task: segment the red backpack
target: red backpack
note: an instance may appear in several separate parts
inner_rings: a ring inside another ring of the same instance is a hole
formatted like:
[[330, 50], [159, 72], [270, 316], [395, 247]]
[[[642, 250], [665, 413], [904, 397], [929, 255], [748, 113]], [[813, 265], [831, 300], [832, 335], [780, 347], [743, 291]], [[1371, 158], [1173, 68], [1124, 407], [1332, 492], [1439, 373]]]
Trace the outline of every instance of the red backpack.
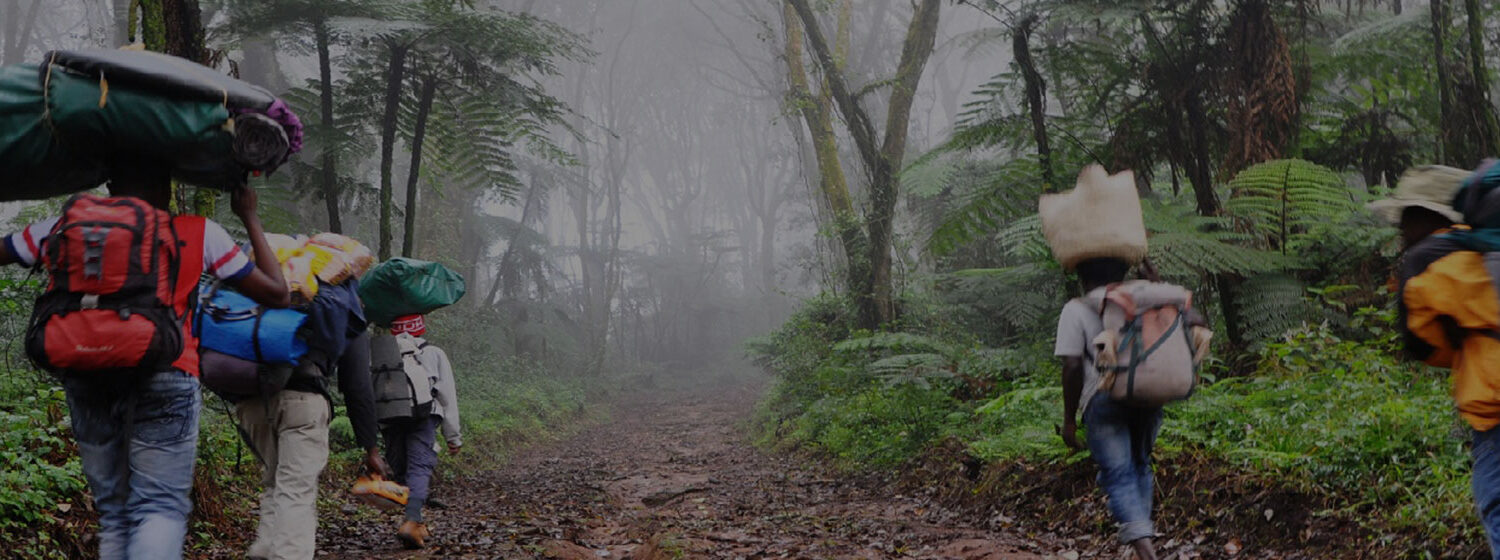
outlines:
[[201, 271], [203, 218], [193, 216], [175, 217], [134, 197], [109, 198], [80, 193], [66, 201], [60, 218], [45, 241], [37, 265], [49, 276], [46, 291], [38, 298], [25, 338], [27, 356], [40, 368], [61, 375], [85, 375], [101, 373], [149, 373], [184, 367], [179, 362], [193, 345], [186, 325], [189, 296]]

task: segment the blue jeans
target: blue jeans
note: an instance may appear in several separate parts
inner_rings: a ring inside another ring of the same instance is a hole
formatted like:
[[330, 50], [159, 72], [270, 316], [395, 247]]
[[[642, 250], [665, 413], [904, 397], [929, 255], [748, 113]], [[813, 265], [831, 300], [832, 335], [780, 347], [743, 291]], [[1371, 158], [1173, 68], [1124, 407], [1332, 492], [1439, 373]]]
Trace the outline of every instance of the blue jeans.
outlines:
[[1119, 527], [1119, 540], [1124, 543], [1155, 536], [1151, 515], [1153, 500], [1153, 478], [1151, 460], [1151, 452], [1162, 421], [1161, 408], [1134, 408], [1114, 402], [1102, 391], [1093, 397], [1084, 416], [1087, 444], [1099, 468], [1098, 481], [1108, 498], [1108, 506]]
[[1479, 517], [1487, 535], [1492, 558], [1500, 560], [1500, 428], [1482, 432], [1474, 431], [1473, 436], [1472, 455], [1473, 459], [1472, 474], [1472, 488]]
[[101, 560], [132, 559], [181, 559], [187, 527], [187, 519], [192, 507], [190, 496], [198, 436], [198, 422], [201, 403], [198, 378], [180, 371], [167, 371], [125, 382], [73, 379], [64, 382], [74, 436], [78, 444], [83, 472], [90, 486], [100, 518], [99, 543]]
[[407, 520], [422, 522], [422, 510], [429, 495], [430, 480], [438, 460], [434, 447], [436, 430], [442, 418], [431, 416], [420, 420], [402, 419], [383, 426], [382, 434], [386, 447], [386, 462], [392, 470], [396, 481], [407, 486], [409, 490], [408, 501], [405, 510]]

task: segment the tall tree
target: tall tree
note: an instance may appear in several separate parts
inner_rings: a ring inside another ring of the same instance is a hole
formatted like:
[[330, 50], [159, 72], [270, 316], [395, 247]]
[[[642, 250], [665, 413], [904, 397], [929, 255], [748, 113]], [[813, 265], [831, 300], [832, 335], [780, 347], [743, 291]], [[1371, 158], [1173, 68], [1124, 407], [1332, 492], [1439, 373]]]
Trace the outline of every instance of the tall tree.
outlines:
[[409, 44], [398, 38], [386, 38], [383, 43], [386, 59], [386, 70], [384, 104], [380, 126], [381, 141], [379, 171], [379, 223], [378, 258], [384, 260], [391, 258], [393, 232], [391, 220], [393, 210], [393, 166], [398, 114], [404, 84], [407, 55], [411, 48]]
[[1465, 12], [1467, 24], [1468, 46], [1468, 55], [1471, 75], [1468, 97], [1468, 105], [1472, 108], [1474, 123], [1477, 129], [1475, 136], [1481, 157], [1490, 157], [1500, 155], [1500, 120], [1490, 96], [1492, 84], [1486, 64], [1485, 51], [1485, 19], [1478, 0], [1465, 0]]
[[[850, 293], [858, 293], [857, 279], [867, 276], [867, 264], [862, 255], [866, 242], [865, 233], [861, 230], [846, 180], [833, 125], [833, 109], [830, 89], [825, 82], [819, 93], [814, 96], [803, 60], [804, 41], [800, 23], [791, 2], [783, 4], [783, 19], [785, 30], [784, 56], [786, 65], [789, 103], [798, 109], [810, 135], [817, 170], [819, 191], [844, 254], [846, 262], [845, 274], [850, 284]], [[846, 60], [848, 33], [840, 33], [837, 60]], [[841, 14], [848, 11], [841, 6]], [[840, 19], [847, 26], [847, 18]]]
[[1225, 55], [1226, 67], [1224, 89], [1228, 97], [1226, 121], [1229, 131], [1229, 144], [1220, 175], [1228, 177], [1253, 164], [1284, 157], [1296, 120], [1298, 109], [1297, 83], [1294, 75], [1290, 47], [1273, 16], [1271, 8], [1265, 0], [1242, 0], [1229, 19]]
[[869, 272], [857, 280], [860, 288], [855, 294], [859, 310], [859, 322], [862, 327], [875, 328], [887, 323], [895, 317], [892, 270], [892, 249], [894, 216], [899, 190], [898, 170], [904, 160], [911, 107], [923, 70], [935, 44], [940, 6], [939, 0], [922, 0], [915, 4], [888, 99], [883, 140], [869, 115], [856, 97], [816, 16], [807, 0], [788, 0], [800, 19], [816, 60], [855, 144], [859, 157], [870, 177], [870, 206], [865, 217], [868, 245]]
[[309, 131], [319, 149], [318, 162], [319, 192], [324, 202], [329, 232], [344, 232], [342, 213], [343, 194], [340, 184], [339, 162], [341, 153], [349, 143], [343, 137], [336, 114], [333, 51], [352, 35], [369, 35], [361, 27], [393, 17], [389, 6], [382, 0], [229, 0], [230, 16], [221, 31], [246, 38], [262, 33], [276, 36], [294, 45], [310, 35], [318, 64], [317, 97], [318, 123]]
[[1055, 192], [1060, 186], [1056, 181], [1052, 165], [1052, 156], [1046, 126], [1046, 83], [1037, 69], [1031, 53], [1030, 38], [1034, 28], [1038, 21], [1038, 16], [1032, 14], [1025, 17], [1015, 25], [1012, 31], [1013, 39], [1012, 46], [1016, 64], [1019, 68], [1025, 85], [1026, 98], [1031, 121], [1033, 138], [1036, 145], [1044, 192]]

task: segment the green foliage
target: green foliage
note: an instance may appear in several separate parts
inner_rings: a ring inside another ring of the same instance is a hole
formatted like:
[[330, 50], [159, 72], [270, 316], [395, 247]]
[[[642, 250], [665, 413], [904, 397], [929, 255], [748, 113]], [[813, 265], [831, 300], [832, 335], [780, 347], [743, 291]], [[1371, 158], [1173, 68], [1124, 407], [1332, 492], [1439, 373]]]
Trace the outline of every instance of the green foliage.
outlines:
[[[1398, 362], [1399, 339], [1390, 310], [1366, 308], [1349, 312], [1341, 326], [1310, 322], [1267, 338], [1253, 374], [1221, 378], [1202, 387], [1190, 400], [1170, 406], [1158, 444], [1158, 460], [1169, 464], [1192, 455], [1232, 470], [1244, 470], [1291, 490], [1327, 497], [1337, 508], [1326, 515], [1349, 516], [1422, 536], [1427, 547], [1479, 538], [1468, 493], [1466, 434], [1452, 412], [1443, 372]], [[918, 456], [941, 439], [956, 438], [981, 460], [1068, 463], [1087, 460], [1087, 454], [1071, 454], [1056, 434], [1062, 397], [1058, 361], [1051, 356], [1050, 331], [997, 349], [972, 349], [962, 339], [901, 332], [876, 333], [830, 332], [806, 310], [750, 350], [759, 361], [777, 366], [778, 380], [756, 415], [762, 443], [811, 449], [826, 454], [849, 469], [892, 468]], [[1311, 317], [1339, 309], [1337, 301], [1349, 287], [1304, 288], [1294, 278], [1269, 276], [1253, 278], [1244, 289], [1266, 293], [1269, 300], [1298, 302], [1297, 309], [1261, 309], [1258, 313]], [[819, 315], [838, 315], [829, 309], [837, 300], [816, 301]], [[1264, 329], [1275, 328], [1267, 317]]]
[[1290, 159], [1266, 162], [1252, 166], [1239, 173], [1229, 184], [1232, 195], [1224, 205], [1242, 230], [1249, 232], [1257, 245], [1296, 256], [1315, 239], [1314, 234], [1329, 231], [1319, 226], [1329, 223], [1346, 223], [1359, 207], [1343, 179], [1329, 169], [1303, 160]]
[[[86, 507], [82, 501], [85, 485], [66, 422], [66, 402], [59, 387], [27, 388], [28, 384], [9, 383], [3, 390], [7, 405], [0, 413], [0, 468], [0, 533], [13, 535], [19, 533], [46, 534], [36, 529], [53, 523], [73, 507]], [[67, 556], [56, 549], [57, 543], [33, 540], [15, 553], [28, 558], [50, 558]]]

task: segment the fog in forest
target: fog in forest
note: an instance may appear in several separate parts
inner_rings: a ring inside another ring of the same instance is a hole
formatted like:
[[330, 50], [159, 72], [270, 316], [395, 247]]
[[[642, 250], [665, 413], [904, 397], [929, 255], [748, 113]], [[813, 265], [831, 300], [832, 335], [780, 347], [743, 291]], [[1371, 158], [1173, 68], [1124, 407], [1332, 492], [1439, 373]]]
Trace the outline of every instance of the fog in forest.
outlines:
[[[288, 170], [256, 185], [266, 191], [273, 231], [307, 233], [331, 227], [321, 153], [336, 151], [341, 228], [374, 248], [379, 242], [383, 104], [394, 46], [409, 50], [388, 171], [394, 201], [391, 252], [455, 264], [470, 282], [467, 305], [497, 310], [507, 323], [559, 320], [597, 367], [603, 350], [651, 362], [699, 364], [736, 354], [743, 339], [779, 325], [801, 299], [827, 288], [839, 291], [843, 253], [819, 179], [819, 163], [802, 108], [833, 102], [789, 93], [786, 30], [802, 25], [780, 3], [755, 0], [557, 0], [473, 3], [472, 9], [510, 21], [538, 22], [527, 36], [530, 60], [467, 69], [433, 33], [433, 16], [381, 2], [201, 2], [207, 44], [218, 67], [286, 98], [309, 125], [309, 145]], [[980, 10], [956, 7], [942, 18], [912, 105], [906, 153], [917, 154], [943, 141], [976, 86], [1008, 65], [1008, 53], [971, 37], [988, 19]], [[861, 1], [837, 7], [816, 3], [852, 88], [880, 131], [913, 4], [891, 0]], [[7, 0], [0, 14], [5, 63], [36, 62], [47, 50], [124, 45], [124, 2]], [[871, 175], [836, 113], [832, 121], [853, 210], [861, 212]], [[325, 17], [335, 111], [333, 132], [320, 124], [318, 35], [307, 22]], [[424, 85], [436, 81], [419, 172], [412, 174], [414, 136]], [[901, 235], [915, 218], [904, 212], [897, 219], [896, 276], [920, 266], [916, 249]], [[812, 52], [803, 46], [802, 77], [823, 91]], [[521, 114], [483, 114], [510, 109], [506, 95], [527, 95]], [[414, 221], [405, 221], [407, 190], [417, 189]], [[495, 41], [498, 35], [443, 40]], [[405, 246], [406, 223], [413, 225], [411, 247]], [[465, 122], [477, 112], [494, 122]]]

